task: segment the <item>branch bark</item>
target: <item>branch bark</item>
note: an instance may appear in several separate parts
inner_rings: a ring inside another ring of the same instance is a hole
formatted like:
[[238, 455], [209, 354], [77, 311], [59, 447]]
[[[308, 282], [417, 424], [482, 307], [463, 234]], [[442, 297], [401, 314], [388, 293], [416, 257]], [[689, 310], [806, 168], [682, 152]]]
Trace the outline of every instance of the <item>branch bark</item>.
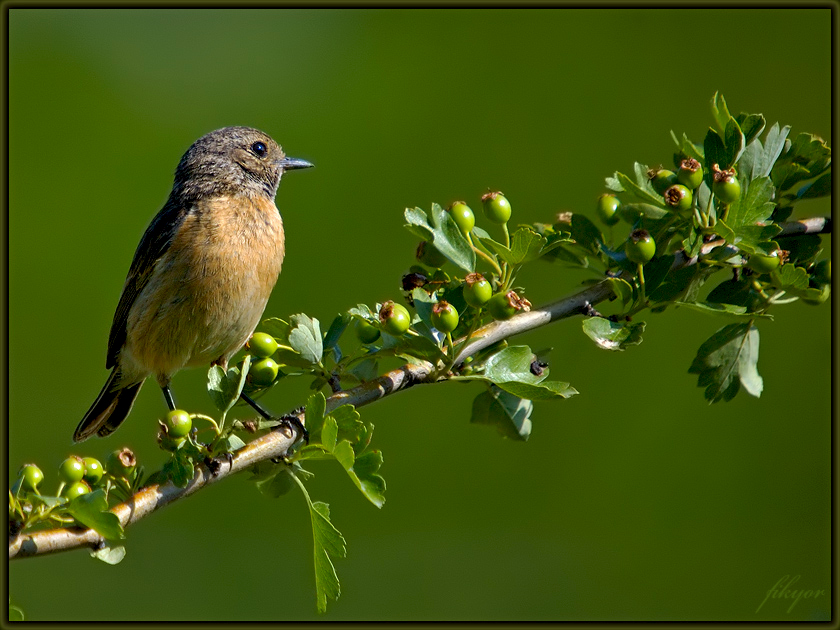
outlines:
[[[204, 464], [197, 467], [195, 476], [186, 488], [179, 488], [170, 482], [142, 489], [127, 502], [115, 506], [111, 511], [117, 515], [124, 528], [175, 501], [188, 496], [233, 474], [245, 470], [258, 462], [283, 456], [298, 439], [295, 429], [281, 428], [255, 439], [235, 453], [230, 466], [223, 459], [221, 468], [214, 476]], [[602, 281], [579, 292], [529, 312], [520, 314], [509, 320], [493, 322], [477, 330], [473, 338], [459, 353], [456, 364], [497, 342], [571, 316], [587, 312], [590, 307], [611, 297], [612, 293], [608, 282]], [[360, 386], [333, 395], [327, 399], [327, 410], [331, 411], [344, 403], [360, 407], [418, 384], [446, 379], [436, 374], [434, 366], [427, 362], [403, 366]], [[107, 542], [94, 530], [79, 527], [47, 530], [17, 536], [9, 540], [9, 559], [43, 555], [87, 547], [95, 550]], [[782, 238], [804, 234], [831, 233], [831, 217], [817, 217], [781, 224], [782, 232], [775, 238]], [[714, 241], [704, 245], [703, 252], [725, 245], [725, 241]], [[684, 266], [696, 263], [696, 259], [675, 261], [675, 266]], [[299, 412], [298, 417], [304, 422], [305, 414]]]

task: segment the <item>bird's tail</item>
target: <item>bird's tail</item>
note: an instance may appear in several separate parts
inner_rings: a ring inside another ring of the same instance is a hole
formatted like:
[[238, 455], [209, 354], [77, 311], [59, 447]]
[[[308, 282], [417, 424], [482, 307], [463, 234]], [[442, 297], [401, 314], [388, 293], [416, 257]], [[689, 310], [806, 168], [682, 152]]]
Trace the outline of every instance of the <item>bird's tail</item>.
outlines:
[[75, 430], [72, 440], [79, 442], [86, 440], [95, 433], [102, 437], [106, 437], [116, 430], [129, 414], [132, 408], [143, 381], [124, 387], [118, 385], [119, 368], [117, 365], [112, 371], [106, 383], [95, 401]]

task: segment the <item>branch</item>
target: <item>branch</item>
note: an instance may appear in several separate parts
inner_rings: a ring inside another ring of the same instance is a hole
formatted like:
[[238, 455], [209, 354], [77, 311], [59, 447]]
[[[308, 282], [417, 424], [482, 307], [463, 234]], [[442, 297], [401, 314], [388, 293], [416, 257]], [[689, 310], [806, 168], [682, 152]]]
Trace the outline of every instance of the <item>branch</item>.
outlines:
[[[114, 507], [111, 511], [117, 515], [124, 528], [159, 509], [179, 499], [186, 497], [235, 473], [245, 470], [258, 462], [284, 456], [299, 437], [295, 430], [282, 428], [275, 430], [252, 441], [235, 453], [230, 466], [224, 463], [214, 476], [205, 465], [197, 466], [195, 477], [185, 488], [179, 488], [170, 482], [142, 489], [127, 502]], [[613, 296], [608, 282], [602, 281], [570, 296], [504, 321], [496, 321], [476, 330], [473, 338], [458, 354], [455, 364], [499, 341], [574, 315], [586, 313], [591, 306]], [[349, 390], [337, 393], [327, 399], [327, 412], [345, 403], [360, 407], [418, 384], [446, 380], [446, 376], [439, 376], [431, 363], [421, 362], [403, 366], [373, 380]], [[97, 550], [107, 542], [94, 530], [77, 527], [41, 531], [18, 536], [9, 542], [9, 559], [49, 554], [86, 547]], [[780, 224], [782, 230], [776, 239], [804, 234], [831, 233], [831, 221], [830, 217], [819, 217]], [[703, 247], [703, 254], [727, 243], [721, 240], [708, 243]], [[675, 266], [691, 265], [697, 262], [695, 258], [690, 260], [675, 260]], [[295, 414], [303, 422], [303, 412]]]

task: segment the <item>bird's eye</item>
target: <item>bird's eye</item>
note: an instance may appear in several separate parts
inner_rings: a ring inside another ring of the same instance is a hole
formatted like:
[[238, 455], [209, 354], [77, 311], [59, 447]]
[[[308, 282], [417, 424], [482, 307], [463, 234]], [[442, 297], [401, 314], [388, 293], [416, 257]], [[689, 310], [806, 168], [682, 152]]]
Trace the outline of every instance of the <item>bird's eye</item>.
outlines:
[[254, 153], [261, 157], [265, 156], [267, 149], [266, 145], [262, 142], [254, 142], [251, 147]]

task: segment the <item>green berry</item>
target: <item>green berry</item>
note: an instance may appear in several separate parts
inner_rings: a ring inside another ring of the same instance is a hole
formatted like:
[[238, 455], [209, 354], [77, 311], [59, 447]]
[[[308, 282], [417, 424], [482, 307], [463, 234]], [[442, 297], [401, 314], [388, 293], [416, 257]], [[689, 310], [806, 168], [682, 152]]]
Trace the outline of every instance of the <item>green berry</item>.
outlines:
[[18, 476], [21, 481], [21, 485], [24, 490], [38, 493], [38, 486], [44, 477], [43, 473], [39, 467], [33, 464], [26, 464], [19, 471]]
[[640, 264], [644, 264], [651, 260], [655, 255], [656, 247], [654, 240], [646, 230], [642, 229], [637, 229], [631, 233], [625, 245], [625, 254], [630, 261]]
[[695, 158], [689, 158], [682, 161], [680, 168], [677, 174], [678, 182], [691, 190], [697, 189], [702, 183], [704, 174], [702, 166]]
[[91, 490], [90, 486], [85, 482], [80, 480], [69, 484], [70, 485], [65, 486], [61, 493], [62, 496], [69, 500], [72, 500], [78, 497], [89, 493]]
[[83, 460], [85, 467], [84, 481], [91, 485], [97, 484], [101, 479], [104, 473], [104, 469], [101, 463], [96, 459], [92, 457], [85, 457]]
[[466, 276], [463, 291], [463, 296], [468, 305], [479, 308], [485, 305], [492, 296], [492, 285], [479, 273], [471, 273]]
[[613, 195], [607, 194], [599, 196], [596, 207], [596, 214], [603, 223], [609, 226], [619, 223], [620, 217], [617, 212], [621, 204], [620, 200]]
[[463, 234], [468, 234], [473, 228], [475, 224], [475, 217], [473, 212], [469, 206], [463, 201], [457, 201], [452, 203], [448, 209], [448, 211]]
[[815, 264], [812, 273], [812, 277], [819, 282], [823, 284], [830, 284], [831, 280], [831, 259], [823, 259]]
[[65, 483], [70, 484], [80, 481], [83, 479], [85, 472], [85, 465], [83, 460], [79, 457], [74, 455], [69, 457], [60, 464], [58, 471], [60, 480]]
[[394, 336], [400, 336], [408, 330], [411, 324], [411, 317], [407, 309], [401, 305], [397, 304], [392, 301], [386, 301], [380, 308], [379, 315], [380, 321], [385, 331]]
[[650, 169], [647, 174], [651, 184], [658, 194], [662, 194], [670, 187], [678, 183], [677, 175], [672, 171], [660, 168], [660, 169]]
[[681, 184], [677, 184], [667, 189], [663, 195], [666, 203], [673, 211], [680, 212], [688, 210], [692, 204], [692, 194], [688, 187]]
[[456, 308], [447, 302], [442, 300], [432, 305], [431, 322], [434, 328], [443, 333], [450, 333], [457, 328], [459, 321], [459, 314]]
[[264, 332], [255, 332], [249, 340], [247, 346], [252, 355], [261, 358], [266, 358], [272, 356], [276, 351], [278, 347], [278, 343], [274, 337]]
[[[175, 409], [169, 412], [166, 417], [164, 424], [167, 434], [172, 438], [179, 438], [186, 437], [190, 432], [192, 428], [192, 419], [187, 411]], [[270, 361], [274, 363], [271, 359], [264, 359], [256, 363], [264, 361]]]
[[496, 293], [492, 296], [487, 304], [487, 310], [495, 320], [506, 320], [521, 311], [529, 311], [531, 305], [529, 301], [521, 297], [514, 291]]
[[777, 250], [768, 255], [759, 254], [757, 253], [750, 255], [748, 263], [748, 267], [757, 274], [767, 274], [777, 269], [780, 265], [780, 260]]
[[106, 471], [115, 477], [131, 477], [135, 471], [136, 463], [136, 457], [132, 451], [128, 448], [125, 448], [112, 452], [109, 456], [106, 463]]
[[734, 203], [740, 196], [742, 190], [734, 169], [722, 170], [719, 168], [718, 164], [714, 164], [712, 169], [713, 173], [713, 193], [722, 203], [727, 204]]
[[489, 221], [499, 224], [504, 224], [510, 219], [512, 210], [509, 202], [501, 192], [489, 192], [482, 196], [483, 208], [485, 216]]
[[249, 370], [248, 377], [253, 385], [266, 387], [272, 384], [275, 380], [279, 372], [279, 366], [272, 358], [264, 358], [252, 364]]
[[371, 344], [377, 341], [380, 337], [380, 330], [374, 325], [366, 321], [359, 320], [356, 324], [356, 333], [360, 341], [365, 344]]

